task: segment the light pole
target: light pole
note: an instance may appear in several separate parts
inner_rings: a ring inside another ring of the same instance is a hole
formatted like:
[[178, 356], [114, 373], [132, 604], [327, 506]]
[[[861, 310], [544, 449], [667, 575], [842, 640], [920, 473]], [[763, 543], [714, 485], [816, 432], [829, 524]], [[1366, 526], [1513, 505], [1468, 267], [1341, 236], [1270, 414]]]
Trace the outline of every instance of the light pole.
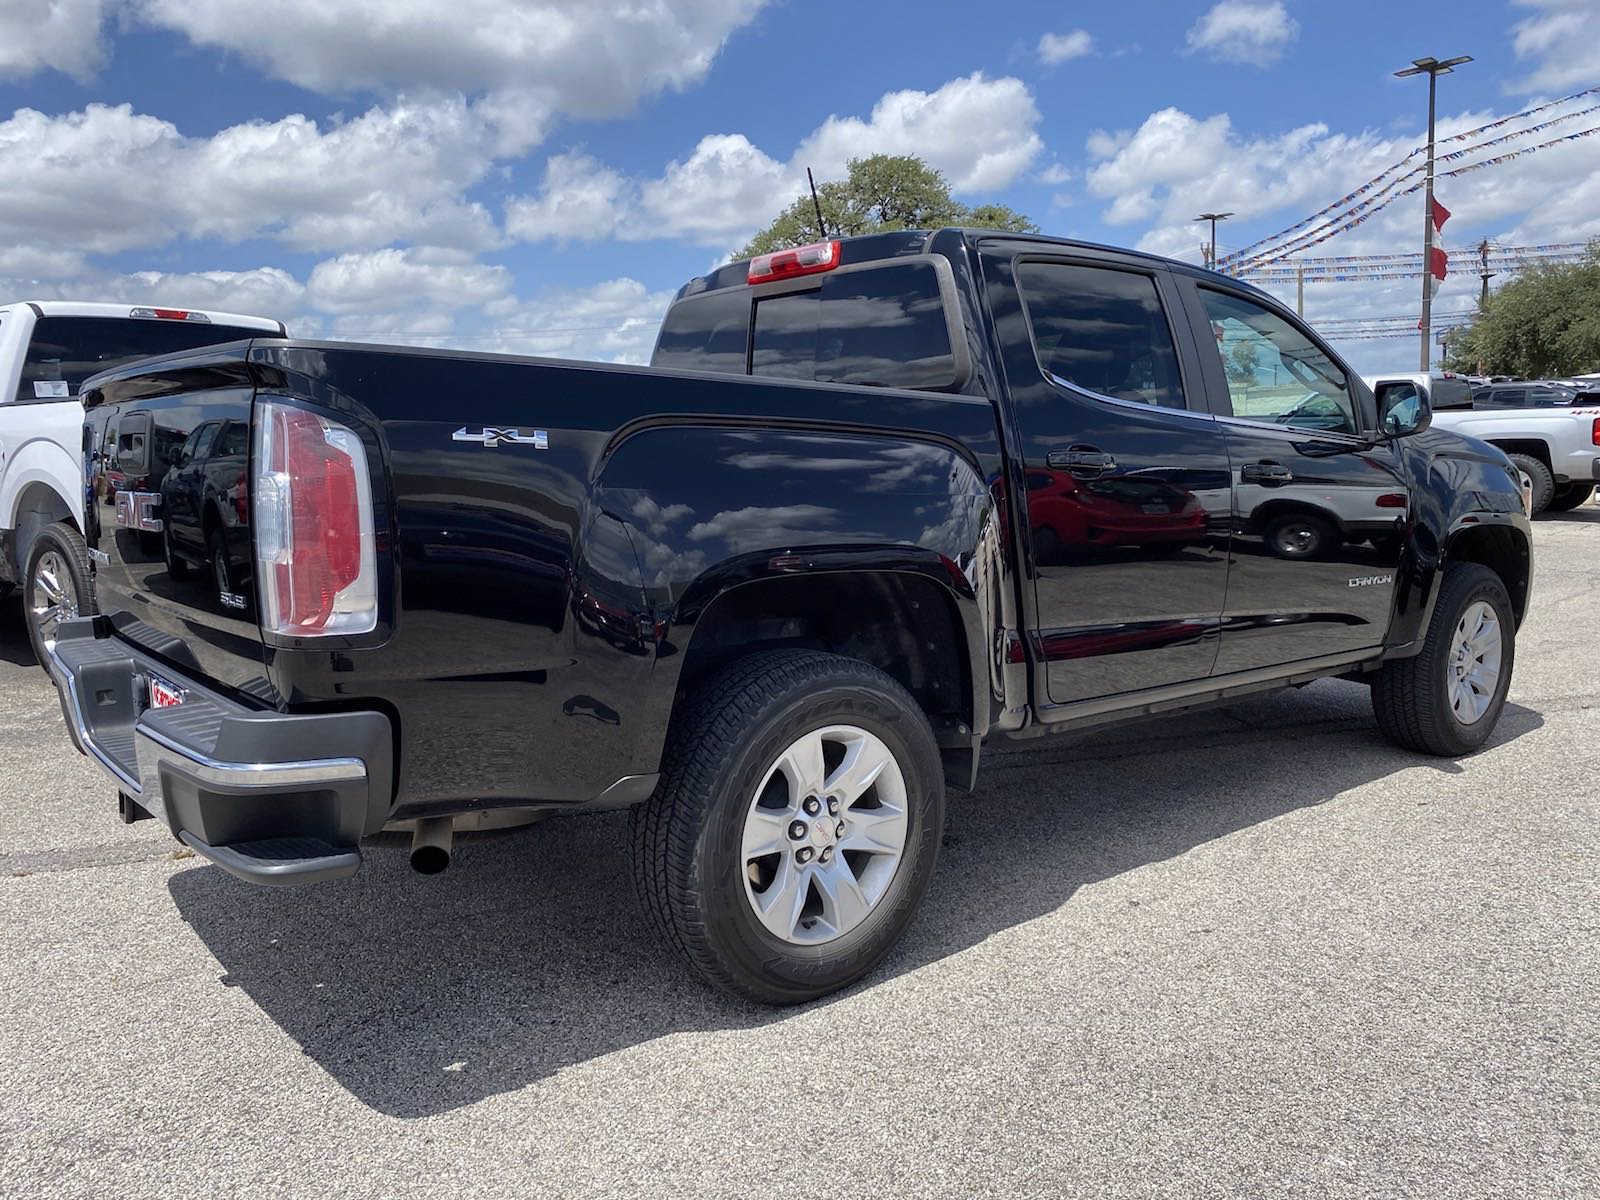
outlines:
[[1425, 228], [1422, 286], [1420, 369], [1426, 373], [1430, 365], [1432, 258], [1434, 230], [1433, 211], [1435, 147], [1436, 84], [1438, 75], [1451, 73], [1454, 67], [1472, 61], [1472, 56], [1460, 56], [1442, 61], [1430, 57], [1415, 59], [1411, 67], [1395, 72], [1397, 78], [1427, 73], [1429, 80], [1425, 188]]
[[1217, 259], [1216, 248], [1216, 227], [1218, 222], [1235, 214], [1231, 212], [1223, 212], [1219, 213], [1210, 212], [1197, 215], [1195, 221], [1210, 221], [1210, 235], [1208, 256], [1206, 266], [1214, 270]]

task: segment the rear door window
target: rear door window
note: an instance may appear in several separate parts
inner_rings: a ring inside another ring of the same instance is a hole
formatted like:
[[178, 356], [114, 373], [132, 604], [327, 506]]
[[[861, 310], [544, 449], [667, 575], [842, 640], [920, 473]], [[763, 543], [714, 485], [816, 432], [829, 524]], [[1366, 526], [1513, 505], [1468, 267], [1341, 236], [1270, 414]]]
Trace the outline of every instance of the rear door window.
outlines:
[[45, 316], [36, 322], [21, 373], [16, 399], [20, 401], [66, 400], [77, 396], [83, 381], [100, 372], [144, 358], [243, 339], [271, 336], [263, 330], [178, 320]]
[[1436, 409], [1462, 408], [1471, 407], [1474, 393], [1470, 385], [1465, 380], [1457, 378], [1440, 378], [1432, 381], [1431, 390], [1431, 406]]

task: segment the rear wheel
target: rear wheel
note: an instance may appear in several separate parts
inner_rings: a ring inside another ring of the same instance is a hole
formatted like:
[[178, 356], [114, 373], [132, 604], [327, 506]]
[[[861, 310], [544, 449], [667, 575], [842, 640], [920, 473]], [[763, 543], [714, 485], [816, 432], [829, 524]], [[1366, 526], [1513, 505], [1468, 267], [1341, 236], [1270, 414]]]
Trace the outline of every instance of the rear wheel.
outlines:
[[1508, 594], [1499, 576], [1481, 564], [1461, 563], [1447, 569], [1421, 652], [1414, 657], [1392, 661], [1376, 673], [1372, 689], [1374, 709], [1380, 727], [1391, 740], [1408, 749], [1449, 758], [1478, 750], [1490, 736], [1502, 712], [1511, 679], [1515, 647], [1514, 616]]
[[1547, 507], [1548, 511], [1560, 512], [1573, 510], [1589, 499], [1594, 492], [1594, 485], [1583, 483], [1568, 483], [1557, 486]]
[[1532, 485], [1531, 515], [1537, 515], [1550, 506], [1555, 490], [1555, 482], [1550, 469], [1539, 459], [1527, 454], [1513, 453], [1508, 455], [1511, 462], [1529, 477]]
[[55, 523], [42, 530], [31, 545], [22, 585], [25, 617], [29, 639], [38, 662], [45, 667], [61, 622], [96, 612], [87, 546], [76, 529], [65, 523]]
[[908, 927], [931, 879], [942, 827], [944, 777], [930, 724], [908, 692], [884, 673], [857, 660], [807, 651], [775, 651], [743, 659], [701, 689], [675, 719], [660, 785], [651, 800], [634, 810], [631, 821], [637, 891], [658, 928], [706, 980], [731, 993], [766, 1003], [789, 1004], [813, 999], [853, 982], [879, 963]]

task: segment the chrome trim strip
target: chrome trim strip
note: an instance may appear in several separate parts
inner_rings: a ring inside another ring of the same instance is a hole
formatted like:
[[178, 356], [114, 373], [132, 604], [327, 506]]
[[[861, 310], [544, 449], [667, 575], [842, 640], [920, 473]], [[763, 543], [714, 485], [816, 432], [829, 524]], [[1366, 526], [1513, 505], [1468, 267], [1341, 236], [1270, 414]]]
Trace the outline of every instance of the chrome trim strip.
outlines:
[[1060, 388], [1095, 402], [1113, 405], [1146, 413], [1155, 413], [1182, 416], [1200, 420], [1213, 421], [1221, 419], [1209, 412], [1113, 397], [1082, 387], [1047, 370], [1042, 371], [1047, 381]]
[[269, 763], [243, 763], [220, 760], [183, 746], [157, 730], [141, 722], [135, 726], [135, 736], [175, 755], [181, 760], [180, 765], [205, 782], [235, 786], [294, 786], [307, 784], [361, 781], [367, 777], [365, 761], [355, 758], [340, 758]]

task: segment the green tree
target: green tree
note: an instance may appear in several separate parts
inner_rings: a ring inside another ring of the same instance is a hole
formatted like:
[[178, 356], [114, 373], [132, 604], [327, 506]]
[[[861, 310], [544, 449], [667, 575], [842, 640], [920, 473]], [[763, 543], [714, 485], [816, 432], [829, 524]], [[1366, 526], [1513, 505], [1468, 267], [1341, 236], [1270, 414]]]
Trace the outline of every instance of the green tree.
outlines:
[[1231, 380], [1247, 387], [1251, 386], [1256, 382], [1259, 354], [1257, 343], [1253, 338], [1243, 338], [1236, 342], [1224, 363], [1226, 373]]
[[915, 156], [878, 155], [850, 160], [845, 180], [819, 183], [818, 196], [827, 229], [820, 229], [810, 191], [801, 194], [733, 257], [742, 258], [841, 235], [962, 225], [1022, 232], [1037, 232], [1038, 227], [1022, 215], [1000, 205], [967, 206], [953, 199], [944, 176]]
[[1486, 305], [1453, 339], [1446, 362], [1448, 368], [1469, 373], [1507, 374], [1529, 378], [1556, 377], [1600, 371], [1600, 239], [1590, 243], [1586, 258], [1579, 263], [1532, 266], [1490, 296]]

